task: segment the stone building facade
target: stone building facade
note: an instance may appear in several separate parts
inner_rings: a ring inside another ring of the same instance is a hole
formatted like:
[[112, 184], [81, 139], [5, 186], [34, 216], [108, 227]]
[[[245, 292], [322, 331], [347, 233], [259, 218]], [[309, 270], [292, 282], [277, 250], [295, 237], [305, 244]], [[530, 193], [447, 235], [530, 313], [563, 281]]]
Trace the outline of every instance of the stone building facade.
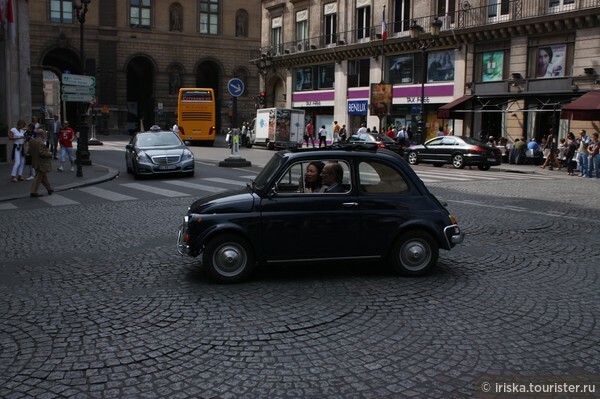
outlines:
[[[74, 102], [61, 102], [60, 107], [55, 104], [56, 93], [48, 93], [55, 85], [48, 82], [61, 78], [64, 73], [92, 75], [96, 78], [95, 93], [97, 100], [90, 112], [97, 131], [108, 133], [122, 133], [156, 124], [169, 128], [176, 119], [178, 87], [210, 87], [214, 89], [217, 102], [217, 128], [229, 128], [231, 121], [231, 97], [227, 89], [227, 82], [234, 77], [244, 80], [246, 91], [237, 99], [238, 121], [249, 120], [254, 113], [259, 81], [256, 67], [248, 62], [256, 57], [260, 44], [260, 1], [186, 0], [171, 1], [155, 0], [87, 0], [87, 13], [77, 7], [82, 1], [29, 0], [29, 26], [31, 57], [31, 110], [48, 119], [56, 112], [66, 119], [76, 118], [78, 105]], [[84, 65], [79, 55], [82, 49], [84, 57]], [[86, 20], [81, 24], [83, 14]]]
[[[414, 133], [421, 129], [421, 135], [412, 138], [419, 143], [435, 134], [440, 129], [460, 135], [505, 137], [509, 140], [539, 138], [554, 130], [563, 138], [567, 132], [585, 128], [590, 132], [598, 130], [597, 120], [566, 119], [560, 115], [563, 107], [593, 91], [600, 91], [600, 9], [596, 0], [501, 0], [497, 1], [401, 0], [375, 0], [299, 1], [262, 0], [262, 55], [252, 61], [260, 68], [261, 84], [267, 94], [267, 106], [301, 107], [317, 126], [326, 125], [331, 136], [332, 121], [337, 120], [354, 132], [363, 123], [379, 129], [391, 125], [408, 126]], [[554, 72], [546, 74], [539, 71], [549, 51], [553, 53]]]

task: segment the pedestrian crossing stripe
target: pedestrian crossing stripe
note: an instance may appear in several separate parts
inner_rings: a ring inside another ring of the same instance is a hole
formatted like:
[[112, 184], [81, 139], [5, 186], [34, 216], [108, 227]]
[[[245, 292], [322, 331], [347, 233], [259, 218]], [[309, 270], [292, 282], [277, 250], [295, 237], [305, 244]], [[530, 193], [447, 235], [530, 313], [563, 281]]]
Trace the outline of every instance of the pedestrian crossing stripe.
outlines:
[[190, 194], [171, 190], [163, 189], [156, 187], [148, 185], [137, 183], [126, 183], [120, 185], [122, 186], [143, 191], [148, 192], [162, 196], [169, 197], [181, 197], [190, 196]]
[[200, 191], [204, 191], [212, 193], [218, 193], [226, 191], [227, 189], [219, 187], [210, 186], [202, 184], [192, 183], [176, 180], [172, 180], [168, 181], [161, 181], [164, 183], [187, 188], [192, 188]]
[[136, 200], [137, 198], [135, 197], [119, 193], [94, 186], [84, 187], [80, 189], [82, 191], [91, 195], [115, 202], [120, 201]]
[[52, 206], [63, 206], [74, 205], [79, 204], [79, 203], [68, 198], [62, 195], [54, 193], [54, 194], [50, 196], [39, 197], [40, 200]]
[[247, 182], [243, 182], [236, 180], [227, 179], [219, 178], [207, 178], [202, 180], [205, 180], [226, 184], [236, 185], [245, 187], [247, 184]]

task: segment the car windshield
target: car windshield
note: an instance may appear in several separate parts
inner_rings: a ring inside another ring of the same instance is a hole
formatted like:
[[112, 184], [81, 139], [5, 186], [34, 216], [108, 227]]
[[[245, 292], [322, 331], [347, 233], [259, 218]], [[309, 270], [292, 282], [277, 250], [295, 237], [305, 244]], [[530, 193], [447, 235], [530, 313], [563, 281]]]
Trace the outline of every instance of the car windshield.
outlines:
[[175, 146], [184, 145], [180, 138], [171, 132], [157, 132], [155, 133], [138, 133], [137, 142], [137, 146], [143, 148], [154, 147], [171, 146]]
[[276, 153], [257, 176], [255, 180], [253, 185], [254, 189], [260, 191], [264, 190], [272, 179], [274, 175], [280, 167], [284, 162], [285, 160], [282, 153]]

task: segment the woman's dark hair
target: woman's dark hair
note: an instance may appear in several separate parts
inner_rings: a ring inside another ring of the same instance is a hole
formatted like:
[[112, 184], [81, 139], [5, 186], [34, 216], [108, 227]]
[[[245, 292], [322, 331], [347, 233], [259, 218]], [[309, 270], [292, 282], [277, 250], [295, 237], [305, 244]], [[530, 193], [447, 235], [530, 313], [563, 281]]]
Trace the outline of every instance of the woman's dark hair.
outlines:
[[550, 47], [542, 47], [541, 46], [540, 51], [544, 51], [548, 54], [549, 58], [549, 62], [552, 62], [553, 54], [552, 48]]
[[325, 163], [321, 161], [311, 161], [307, 166], [307, 168], [312, 165], [317, 169], [318, 173], [318, 178], [316, 182], [314, 183], [310, 183], [305, 180], [305, 187], [307, 188], [314, 189], [312, 190], [318, 189], [322, 186], [321, 179], [320, 175], [325, 165]]

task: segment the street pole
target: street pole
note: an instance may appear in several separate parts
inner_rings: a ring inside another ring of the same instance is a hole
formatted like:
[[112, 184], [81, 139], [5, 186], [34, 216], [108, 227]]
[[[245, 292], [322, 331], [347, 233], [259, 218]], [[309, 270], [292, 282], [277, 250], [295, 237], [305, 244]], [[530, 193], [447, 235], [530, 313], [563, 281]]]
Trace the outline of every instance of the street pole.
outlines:
[[424, 109], [425, 105], [425, 82], [427, 79], [426, 56], [426, 49], [425, 45], [421, 45], [421, 63], [422, 67], [421, 86], [420, 106], [419, 115], [419, 119], [417, 129], [417, 136], [416, 140], [417, 144], [422, 144], [424, 141], [423, 136], [424, 138], [425, 123], [424, 118], [426, 114]]
[[[78, 108], [79, 132], [77, 143], [76, 160], [77, 168], [76, 177], [83, 177], [82, 164], [91, 165], [91, 161], [89, 156], [88, 141], [88, 127], [85, 121], [84, 109], [85, 105], [84, 103], [80, 103]], [[86, 15], [88, 10], [88, 6], [91, 0], [81, 0], [80, 4], [74, 7], [76, 10], [76, 16], [80, 26], [80, 61], [81, 75], [85, 74], [84, 34], [84, 27]]]

